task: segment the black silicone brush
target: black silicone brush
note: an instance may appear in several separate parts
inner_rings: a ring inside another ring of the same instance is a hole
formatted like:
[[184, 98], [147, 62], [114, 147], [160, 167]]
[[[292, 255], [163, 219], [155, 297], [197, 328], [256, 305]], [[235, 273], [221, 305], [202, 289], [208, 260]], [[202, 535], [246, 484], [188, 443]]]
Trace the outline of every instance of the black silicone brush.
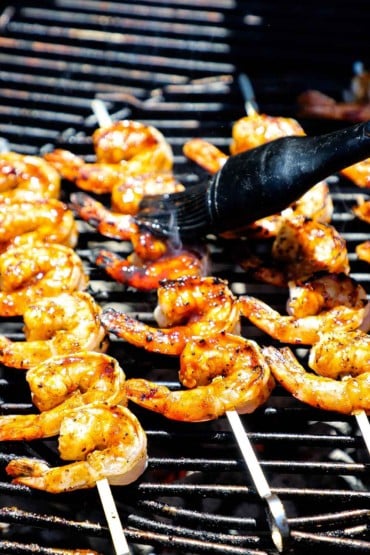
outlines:
[[320, 181], [348, 166], [361, 161], [370, 156], [370, 121], [318, 136], [290, 136], [281, 138], [229, 158], [221, 170], [205, 183], [189, 186], [184, 192], [148, 197], [142, 202], [136, 221], [154, 233], [163, 236], [173, 236], [177, 234], [184, 240], [193, 240], [210, 233], [215, 234], [239, 228], [258, 219], [280, 212], [300, 197], [310, 188]]

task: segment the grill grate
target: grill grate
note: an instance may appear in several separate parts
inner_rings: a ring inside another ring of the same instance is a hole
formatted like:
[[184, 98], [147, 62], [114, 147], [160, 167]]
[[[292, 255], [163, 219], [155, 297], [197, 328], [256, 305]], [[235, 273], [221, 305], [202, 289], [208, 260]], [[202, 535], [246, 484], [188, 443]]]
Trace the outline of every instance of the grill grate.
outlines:
[[[160, 128], [174, 149], [177, 175], [195, 179], [203, 175], [183, 158], [181, 147], [191, 136], [205, 137], [227, 152], [232, 121], [241, 116], [243, 103], [235, 75], [246, 68], [254, 82], [260, 106], [268, 113], [294, 115], [294, 97], [307, 83], [324, 84], [327, 92], [343, 90], [355, 55], [366, 61], [363, 3], [352, 2], [352, 16], [346, 19], [348, 37], [340, 47], [341, 59], [330, 59], [330, 50], [324, 50], [316, 68], [300, 66], [327, 43], [343, 24], [340, 10], [325, 31], [312, 45], [307, 33], [317, 13], [326, 19], [322, 2], [311, 2], [311, 8], [294, 6], [290, 19], [282, 17], [290, 2], [253, 2], [219, 1], [141, 0], [137, 3], [59, 0], [40, 8], [37, 2], [18, 2], [0, 13], [0, 135], [8, 140], [11, 149], [24, 153], [39, 153], [54, 146], [65, 147], [90, 160], [92, 156], [91, 134], [97, 123], [91, 112], [91, 99], [102, 98], [114, 119], [129, 117]], [[194, 425], [171, 422], [133, 406], [149, 437], [149, 466], [144, 476], [131, 486], [112, 488], [128, 541], [137, 554], [194, 554], [267, 555], [275, 553], [264, 511], [225, 420]], [[267, 405], [242, 418], [274, 493], [278, 494], [285, 506], [292, 533], [291, 553], [367, 553], [369, 549], [369, 458], [354, 419], [305, 407], [277, 388]], [[52, 496], [10, 484], [3, 468], [14, 455], [34, 456], [59, 465], [55, 440], [0, 444], [0, 553], [60, 554], [79, 549], [92, 549], [108, 555], [113, 549], [96, 490]], [[151, 324], [156, 294], [133, 291], [111, 281], [91, 263], [91, 248], [109, 243], [81, 221], [78, 251], [91, 275], [90, 292], [103, 306], [113, 304]], [[369, 237], [368, 227], [353, 218], [350, 210], [359, 191], [343, 179], [332, 178], [331, 185], [335, 209], [333, 222], [347, 240], [353, 276], [367, 286], [370, 278], [367, 265], [355, 259], [355, 245]], [[226, 242], [210, 242], [212, 274], [226, 278], [236, 294], [247, 290], [282, 311], [286, 299], [280, 290], [257, 283], [247, 283]], [[128, 376], [143, 375], [177, 389], [175, 360], [145, 353], [114, 338], [109, 352], [120, 361]], [[0, 375], [0, 398], [2, 414], [26, 413], [33, 409], [23, 373], [3, 368]], [[21, 319], [0, 320], [0, 331], [14, 340], [23, 338]], [[288, 38], [296, 28], [307, 30], [299, 38], [300, 49], [291, 53]], [[266, 340], [260, 332], [245, 323], [243, 333], [260, 341]], [[112, 244], [119, 252], [129, 252], [130, 244]], [[316, 130], [318, 124], [303, 121], [305, 128]], [[334, 124], [319, 122], [323, 132]], [[287, 39], [277, 47], [273, 46], [283, 35]], [[277, 59], [270, 61], [272, 46]]]

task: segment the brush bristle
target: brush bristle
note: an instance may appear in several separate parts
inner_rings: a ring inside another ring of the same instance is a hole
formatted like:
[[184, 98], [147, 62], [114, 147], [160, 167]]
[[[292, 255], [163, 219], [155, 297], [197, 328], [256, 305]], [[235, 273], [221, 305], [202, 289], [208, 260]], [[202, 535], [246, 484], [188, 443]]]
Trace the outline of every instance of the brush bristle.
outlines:
[[175, 233], [179, 233], [180, 237], [184, 239], [193, 239], [198, 238], [209, 231], [210, 221], [206, 194], [208, 187], [208, 182], [190, 186], [185, 191], [164, 195], [158, 195], [145, 197], [140, 206], [140, 210], [135, 219], [138, 225], [150, 230], [154, 234], [165, 237], [171, 236]]

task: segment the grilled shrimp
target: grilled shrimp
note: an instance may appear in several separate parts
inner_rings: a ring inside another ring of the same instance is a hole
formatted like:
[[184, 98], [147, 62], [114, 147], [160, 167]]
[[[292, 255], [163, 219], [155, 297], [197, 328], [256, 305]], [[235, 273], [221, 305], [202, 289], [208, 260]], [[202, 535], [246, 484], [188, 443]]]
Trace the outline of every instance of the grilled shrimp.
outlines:
[[62, 420], [70, 409], [97, 402], [103, 402], [107, 405], [127, 404], [124, 385], [125, 375], [123, 370], [115, 359], [105, 354], [91, 351], [85, 351], [70, 355], [56, 356], [48, 359], [38, 365], [32, 367], [27, 371], [26, 378], [30, 387], [33, 403], [40, 410], [40, 414], [14, 415], [0, 416], [0, 441], [9, 440], [29, 440], [46, 437], [50, 437], [57, 434]]
[[123, 240], [130, 240], [133, 234], [138, 233], [138, 228], [133, 218], [130, 214], [123, 214], [110, 210], [101, 203], [90, 196], [82, 192], [71, 194], [71, 207], [78, 215], [82, 219], [91, 225], [101, 234], [107, 237]]
[[129, 214], [134, 215], [138, 213], [141, 202], [145, 196], [171, 194], [169, 193], [180, 192], [186, 188], [170, 173], [152, 173], [147, 174], [128, 176], [122, 183], [118, 184], [113, 187], [111, 197], [112, 209], [123, 214]]
[[0, 202], [25, 201], [29, 201], [40, 199], [58, 198], [60, 194], [60, 178], [59, 174], [54, 167], [42, 158], [37, 156], [24, 155], [13, 152], [0, 153]]
[[272, 249], [272, 256], [276, 262], [285, 264], [289, 274], [293, 279], [297, 277], [303, 279], [318, 271], [343, 272], [349, 274], [349, 267], [348, 254], [345, 241], [334, 226], [297, 216], [291, 219], [285, 219], [274, 242]]
[[258, 280], [281, 286], [287, 286], [289, 280], [306, 279], [320, 271], [348, 274], [350, 269], [346, 242], [333, 225], [306, 218], [302, 216], [296, 216], [289, 219], [284, 218], [272, 246], [272, 252], [273, 264], [269, 266], [264, 265], [263, 261], [257, 257], [246, 256], [241, 260], [240, 265]]
[[363, 410], [370, 414], [370, 371], [354, 377], [348, 377], [342, 380], [336, 380], [328, 377], [324, 377], [305, 371], [288, 346], [279, 350], [271, 346], [263, 348], [263, 353], [276, 380], [297, 399], [316, 408], [348, 414], [353, 414]]
[[94, 487], [99, 480], [107, 478], [112, 485], [126, 485], [136, 480], [145, 470], [147, 463], [147, 444], [146, 435], [135, 415], [125, 407], [119, 405], [110, 407], [103, 403], [97, 403], [72, 410], [67, 413], [60, 424], [59, 441], [58, 445], [60, 456], [63, 460], [77, 461], [63, 466], [51, 468], [46, 463], [30, 458], [20, 458], [12, 460], [6, 467], [6, 472], [13, 477], [13, 483], [20, 484], [33, 488], [53, 493], [59, 493]]
[[115, 164], [109, 164], [100, 162], [90, 163], [85, 162], [84, 159], [64, 149], [57, 149], [44, 155], [45, 160], [54, 166], [63, 178], [76, 184], [80, 189], [98, 194], [104, 194], [111, 193], [114, 186], [121, 183], [128, 176], [128, 169], [119, 163]]
[[64, 178], [74, 182], [79, 188], [99, 194], [112, 192], [113, 187], [121, 184], [129, 176], [164, 173], [170, 171], [173, 166], [173, 158], [172, 149], [158, 130], [153, 127], [144, 125], [138, 122], [123, 120], [125, 121], [114, 122], [111, 126], [97, 129], [93, 135], [93, 142], [97, 160], [95, 163], [87, 163], [81, 158], [66, 150], [58, 149], [44, 155], [45, 159], [56, 168]]
[[220, 170], [227, 160], [229, 156], [225, 154], [213, 144], [201, 138], [195, 138], [186, 142], [183, 147], [183, 152], [185, 156], [196, 163], [204, 169], [213, 174]]
[[117, 254], [105, 249], [100, 250], [97, 255], [95, 262], [98, 266], [103, 268], [107, 273], [111, 277], [116, 281], [143, 291], [149, 291], [158, 288], [163, 280], [172, 280], [189, 276], [202, 276], [206, 274], [207, 264], [206, 252], [198, 252], [192, 249], [183, 248], [179, 249], [170, 249], [161, 256], [153, 260], [147, 259], [142, 260], [134, 254], [126, 258], [122, 258]]
[[241, 413], [250, 413], [267, 400], [274, 386], [274, 380], [258, 345], [254, 342], [232, 334], [221, 333], [205, 339], [189, 340], [180, 356], [181, 364], [179, 378], [184, 385], [194, 389], [175, 391], [169, 390], [166, 386], [158, 385], [143, 379], [130, 379], [126, 381], [127, 398], [145, 408], [158, 412], [170, 419], [195, 422], [211, 420], [223, 415], [228, 410], [235, 410]]
[[306, 135], [300, 124], [295, 119], [282, 117], [275, 117], [264, 114], [260, 114], [256, 113], [243, 117], [235, 122], [232, 129], [232, 142], [230, 146], [230, 152], [234, 155], [245, 151], [281, 137], [292, 135], [301, 136]]
[[180, 354], [190, 337], [209, 338], [212, 334], [222, 331], [236, 332], [239, 327], [239, 309], [236, 300], [228, 286], [226, 281], [213, 277], [195, 277], [191, 276], [177, 279], [164, 281], [157, 290], [158, 304], [154, 312], [155, 319], [160, 327], [152, 327], [112, 308], [104, 309], [101, 317], [101, 321], [108, 331], [139, 347], [144, 348], [148, 351], [174, 355]]
[[363, 196], [359, 195], [358, 197], [357, 195], [357, 203], [358, 204], [353, 207], [353, 212], [358, 218], [367, 223], [370, 223], [370, 202], [369, 200], [365, 200]]
[[104, 352], [108, 346], [106, 333], [100, 322], [101, 308], [87, 292], [76, 292], [72, 293], [62, 293], [53, 297], [45, 297], [30, 305], [23, 313], [25, 341], [12, 341], [4, 336], [0, 336], [0, 362], [7, 366], [22, 369], [27, 369], [38, 364], [53, 356], [60, 355], [74, 354], [80, 351], [93, 351]]
[[114, 122], [108, 126], [97, 128], [93, 134], [92, 139], [97, 159], [100, 162], [112, 164], [127, 162], [137, 165], [140, 174], [148, 174], [154, 172], [160, 173], [171, 169], [173, 162], [173, 156], [171, 148], [161, 132], [153, 126], [147, 126], [140, 122], [129, 120], [121, 120]]
[[42, 298], [62, 293], [85, 289], [88, 281], [88, 277], [84, 270], [82, 261], [76, 252], [71, 247], [55, 244], [40, 244], [30, 245], [26, 244], [10, 248], [0, 255], [0, 316], [7, 316], [22, 315], [29, 305]]
[[17, 246], [26, 243], [31, 245], [37, 241], [62, 244], [72, 247], [76, 246], [78, 234], [77, 225], [72, 212], [65, 204], [56, 199], [39, 199], [41, 200], [23, 201], [14, 201], [10, 203], [0, 203], [0, 247], [3, 251], [10, 246]]
[[246, 295], [239, 297], [239, 303], [241, 314], [246, 317], [257, 327], [278, 341], [286, 343], [312, 345], [318, 341], [321, 333], [333, 331], [339, 326], [343, 329], [348, 330], [352, 330], [359, 329], [363, 325], [368, 328], [370, 305], [367, 304], [361, 307], [351, 307], [344, 305], [339, 305], [327, 310], [323, 310], [317, 314], [300, 317], [282, 315], [278, 312], [259, 299], [254, 297]]
[[320, 334], [319, 341], [314, 344], [310, 350], [308, 363], [309, 367], [319, 375], [335, 379], [347, 376], [355, 376], [369, 371], [370, 343], [370, 336], [361, 330], [344, 331], [336, 329], [331, 332]]
[[357, 245], [355, 249], [356, 254], [359, 259], [365, 262], [370, 263], [370, 240], [367, 240]]
[[312, 276], [306, 280], [289, 281], [289, 299], [287, 305], [287, 312], [291, 315], [297, 318], [318, 314], [324, 310], [329, 310], [335, 307], [343, 305], [355, 309], [362, 309], [368, 304], [367, 294], [362, 285], [353, 278], [343, 273], [337, 273], [321, 272]]
[[363, 161], [350, 166], [346, 168], [342, 169], [340, 173], [350, 180], [356, 185], [361, 188], [370, 188], [370, 158], [368, 158]]

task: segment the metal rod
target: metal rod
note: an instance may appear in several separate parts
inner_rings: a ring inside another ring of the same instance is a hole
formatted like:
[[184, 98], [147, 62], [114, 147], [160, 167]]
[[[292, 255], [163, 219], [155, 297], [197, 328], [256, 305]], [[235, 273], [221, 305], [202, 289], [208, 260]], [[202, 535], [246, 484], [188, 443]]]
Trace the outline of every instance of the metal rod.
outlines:
[[99, 99], [94, 99], [91, 103], [92, 110], [95, 116], [100, 127], [106, 127], [112, 124], [112, 120], [103, 101]]
[[239, 415], [235, 410], [225, 412], [245, 462], [260, 498], [266, 502], [267, 508], [268, 521], [273, 542], [279, 552], [283, 552], [288, 546], [290, 535], [290, 531], [284, 507], [277, 495], [272, 493], [248, 436], [245, 431]]
[[259, 111], [258, 105], [255, 99], [255, 95], [252, 84], [249, 78], [246, 74], [243, 73], [239, 75], [238, 80], [239, 85], [244, 101], [245, 110], [248, 116], [251, 116], [258, 113]]
[[364, 410], [361, 411], [355, 414], [355, 417], [358, 425], [363, 437], [366, 446], [369, 453], [370, 455], [370, 425], [369, 420]]

